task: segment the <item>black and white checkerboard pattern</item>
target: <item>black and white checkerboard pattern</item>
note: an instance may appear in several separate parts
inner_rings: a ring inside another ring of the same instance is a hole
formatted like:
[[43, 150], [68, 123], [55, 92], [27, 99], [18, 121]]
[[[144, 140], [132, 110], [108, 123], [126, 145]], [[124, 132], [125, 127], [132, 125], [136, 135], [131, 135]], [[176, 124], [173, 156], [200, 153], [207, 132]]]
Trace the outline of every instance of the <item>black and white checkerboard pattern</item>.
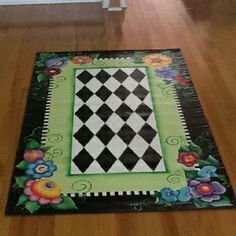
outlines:
[[145, 68], [110, 68], [106, 69], [95, 69], [77, 70], [76, 75], [73, 132], [72, 151], [71, 174], [106, 173], [141, 172], [153, 172], [165, 170], [157, 129], [156, 121], [154, 115], [148, 81]]

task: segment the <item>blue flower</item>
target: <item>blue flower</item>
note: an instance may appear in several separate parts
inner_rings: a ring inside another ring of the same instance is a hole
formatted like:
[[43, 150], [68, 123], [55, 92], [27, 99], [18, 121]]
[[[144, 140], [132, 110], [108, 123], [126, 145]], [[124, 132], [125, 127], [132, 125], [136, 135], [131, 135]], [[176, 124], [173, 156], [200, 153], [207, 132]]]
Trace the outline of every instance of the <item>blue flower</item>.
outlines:
[[215, 168], [217, 167], [211, 166], [205, 166], [200, 170], [198, 172], [198, 176], [202, 177], [203, 178], [218, 177], [218, 174], [215, 173], [217, 169]]
[[160, 190], [162, 197], [162, 198], [168, 202], [174, 202], [178, 200], [178, 198], [179, 192], [177, 191], [173, 191], [172, 189], [168, 188], [164, 188]]
[[53, 59], [48, 59], [45, 63], [46, 67], [50, 68], [54, 68], [52, 67], [56, 68], [61, 67], [66, 64], [68, 63], [66, 59], [64, 58], [51, 58]]
[[161, 78], [163, 78], [168, 81], [170, 80], [174, 77], [178, 75], [179, 73], [178, 71], [170, 67], [162, 67], [164, 68], [159, 68], [155, 70], [157, 76]]
[[35, 179], [39, 179], [45, 177], [50, 177], [54, 174], [52, 173], [57, 170], [57, 168], [53, 163], [52, 161], [51, 161], [38, 160], [33, 163], [27, 165], [25, 172], [26, 175], [30, 176]]
[[190, 200], [192, 196], [189, 188], [187, 187], [182, 187], [179, 191], [178, 200], [181, 202], [186, 202]]

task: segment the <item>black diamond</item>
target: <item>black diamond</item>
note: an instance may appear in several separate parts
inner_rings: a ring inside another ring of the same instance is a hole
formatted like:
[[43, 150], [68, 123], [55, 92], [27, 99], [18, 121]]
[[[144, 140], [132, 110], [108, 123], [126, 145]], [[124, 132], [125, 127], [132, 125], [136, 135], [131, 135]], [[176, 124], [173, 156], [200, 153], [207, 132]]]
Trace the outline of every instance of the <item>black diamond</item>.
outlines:
[[128, 147], [127, 147], [125, 151], [123, 153], [119, 159], [124, 165], [127, 169], [131, 171], [134, 167], [138, 161], [139, 159], [137, 155]]
[[106, 104], [103, 104], [96, 112], [97, 115], [105, 122], [107, 121], [110, 116], [113, 112]]
[[117, 96], [122, 100], [124, 101], [130, 93], [130, 91], [126, 89], [122, 84], [118, 89], [114, 92], [116, 96]]
[[96, 76], [96, 77], [101, 83], [105, 83], [108, 79], [109, 78], [112, 76], [106, 72], [107, 71], [101, 70]]
[[97, 160], [97, 161], [103, 169], [107, 172], [109, 170], [116, 160], [116, 159], [110, 151], [109, 151], [106, 147], [98, 157], [96, 160]]
[[76, 157], [73, 160], [73, 161], [76, 165], [81, 171], [81, 172], [85, 172], [86, 170], [94, 160], [88, 152], [84, 149], [79, 153], [78, 153]]
[[121, 139], [128, 145], [132, 140], [134, 137], [136, 133], [126, 124], [124, 124], [124, 125], [117, 134], [118, 134]]
[[93, 75], [92, 75], [87, 71], [86, 70], [84, 71], [77, 76], [78, 79], [85, 84], [89, 82], [93, 77]]
[[125, 72], [120, 69], [112, 76], [121, 83], [123, 83], [123, 82], [128, 76]]
[[134, 94], [139, 98], [142, 100], [144, 100], [147, 95], [149, 92], [144, 88], [140, 85], [139, 85], [134, 89], [133, 94]]
[[116, 111], [117, 115], [118, 114], [125, 122], [133, 112], [124, 102]]
[[106, 124], [98, 131], [98, 133], [96, 134], [99, 139], [106, 145], [107, 145], [115, 134]]
[[149, 146], [149, 147], [144, 154], [142, 158], [152, 170], [156, 170], [155, 169], [159, 163], [162, 158], [158, 153]]
[[87, 87], [84, 87], [76, 93], [77, 96], [82, 100], [84, 101], [82, 102], [86, 102], [93, 94], [94, 93], [90, 91]]
[[74, 135], [75, 138], [84, 146], [89, 142], [94, 135], [93, 134], [85, 125], [81, 127]]
[[144, 140], [150, 144], [155, 136], [156, 135], [156, 131], [149, 125], [146, 122], [145, 124], [142, 128], [138, 133]]
[[105, 102], [112, 93], [111, 91], [104, 86], [102, 86], [96, 93], [96, 94], [99, 98]]
[[91, 116], [93, 113], [91, 109], [86, 105], [83, 105], [80, 109], [75, 112], [76, 116], [80, 118], [80, 120], [81, 120], [85, 123]]
[[135, 69], [131, 74], [130, 76], [135, 80], [138, 82], [140, 82], [145, 76], [145, 74], [138, 69]]
[[146, 121], [152, 112], [152, 110], [146, 105], [142, 103], [136, 110], [136, 113], [140, 116]]

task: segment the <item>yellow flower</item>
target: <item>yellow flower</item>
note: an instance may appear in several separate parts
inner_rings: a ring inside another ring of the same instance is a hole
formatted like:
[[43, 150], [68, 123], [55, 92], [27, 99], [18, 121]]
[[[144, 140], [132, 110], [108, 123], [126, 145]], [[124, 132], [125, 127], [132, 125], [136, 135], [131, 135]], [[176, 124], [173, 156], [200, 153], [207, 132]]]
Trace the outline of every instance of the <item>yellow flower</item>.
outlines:
[[61, 192], [59, 185], [48, 179], [42, 179], [37, 181], [36, 181], [32, 184], [31, 189], [32, 192], [36, 195], [42, 198], [50, 199], [54, 199], [59, 197]]
[[165, 55], [159, 54], [148, 54], [150, 55], [146, 55], [143, 59], [143, 62], [146, 64], [151, 65], [153, 67], [158, 68], [167, 66], [172, 63], [172, 58], [169, 57]]

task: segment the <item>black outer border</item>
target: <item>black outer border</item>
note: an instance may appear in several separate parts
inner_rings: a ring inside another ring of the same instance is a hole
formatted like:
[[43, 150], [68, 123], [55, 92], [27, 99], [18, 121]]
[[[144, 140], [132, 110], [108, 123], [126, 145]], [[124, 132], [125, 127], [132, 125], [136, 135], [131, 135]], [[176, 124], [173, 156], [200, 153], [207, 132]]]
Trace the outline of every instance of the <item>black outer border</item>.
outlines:
[[[100, 196], [82, 197], [77, 195], [71, 198], [75, 201], [78, 208], [77, 210], [60, 211], [52, 209], [48, 207], [39, 209], [34, 215], [47, 215], [81, 213], [112, 213], [117, 212], [121, 213], [128, 212], [149, 212], [162, 211], [185, 210], [199, 210], [192, 203], [188, 202], [183, 205], [168, 208], [154, 204], [154, 198], [149, 195], [134, 195], [134, 194], [122, 196], [116, 195], [114, 196]], [[32, 130], [37, 127], [42, 127], [43, 125], [46, 102], [44, 101], [37, 101], [32, 97], [33, 87], [33, 83], [32, 83], [29, 90], [26, 108], [17, 151], [11, 182], [9, 189], [8, 199], [5, 210], [5, 215], [30, 215], [29, 213], [21, 211], [16, 205], [20, 193], [12, 191], [12, 187], [15, 182], [14, 177], [19, 176], [21, 172], [15, 167], [17, 163], [23, 159], [24, 147], [24, 138], [32, 133]], [[197, 137], [204, 132], [210, 140], [211, 144], [215, 147], [212, 154], [218, 158], [221, 162], [220, 171], [229, 179], [225, 169], [223, 165], [213, 137], [209, 127], [196, 92], [193, 85], [191, 91], [194, 98], [194, 102], [185, 102], [183, 91], [177, 91], [177, 93], [190, 135], [192, 140], [196, 141]], [[179, 52], [180, 55], [183, 56], [181, 50], [173, 48], [174, 49], [157, 49], [135, 50], [122, 50], [84, 51], [78, 52], [83, 55], [99, 53], [98, 59], [111, 58], [123, 58], [132, 57], [136, 52], [159, 53], [165, 51]], [[227, 194], [234, 206], [228, 206], [213, 208], [214, 207], [202, 208], [203, 209], [234, 209], [236, 206], [236, 199], [232, 188], [231, 187]], [[63, 52], [54, 52], [60, 57], [66, 56], [69, 53], [75, 53], [68, 51]], [[183, 58], [182, 62], [185, 68], [184, 75], [190, 77], [187, 67]], [[36, 78], [35, 65], [34, 67], [32, 81]], [[39, 54], [44, 52], [39, 52], [36, 56], [35, 62], [39, 56]], [[191, 116], [188, 115], [190, 110]], [[198, 112], [194, 111], [198, 108]], [[47, 86], [48, 89], [49, 82]]]

